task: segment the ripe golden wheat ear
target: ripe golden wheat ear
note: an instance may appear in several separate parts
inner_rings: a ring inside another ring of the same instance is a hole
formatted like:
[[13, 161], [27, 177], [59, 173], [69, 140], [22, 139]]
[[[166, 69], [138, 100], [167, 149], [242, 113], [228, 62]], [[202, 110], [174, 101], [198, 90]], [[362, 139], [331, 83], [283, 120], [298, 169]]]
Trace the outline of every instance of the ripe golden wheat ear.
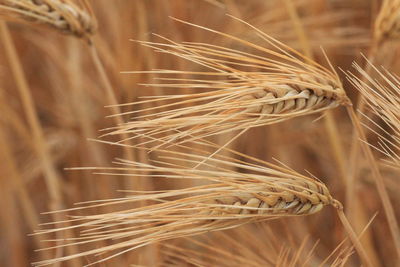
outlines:
[[[260, 46], [233, 36], [201, 26], [178, 20], [183, 23], [193, 26], [227, 38], [247, 50], [253, 50], [253, 53], [205, 43], [177, 43], [162, 37], [165, 43], [139, 42], [144, 45], [153, 48], [158, 52], [170, 54], [198, 64], [204, 71], [154, 70], [149, 72], [165, 76], [159, 79], [165, 83], [147, 85], [182, 89], [182, 93], [175, 95], [165, 95], [142, 101], [123, 105], [132, 105], [152, 103], [154, 107], [123, 113], [123, 115], [135, 115], [132, 120], [109, 130], [104, 136], [113, 135], [128, 134], [135, 138], [140, 136], [149, 138], [148, 143], [153, 143], [157, 140], [164, 144], [177, 144], [213, 135], [275, 123], [299, 116], [313, 113], [350, 103], [336, 73], [325, 68], [294, 50], [257, 29], [247, 24], [270, 48]], [[175, 75], [192, 75], [193, 78], [176, 77]], [[201, 90], [196, 93], [185, 93], [184, 90]], [[136, 115], [140, 112], [153, 112], [149, 115]]]
[[[65, 242], [64, 246], [83, 246], [102, 241], [111, 242], [88, 251], [83, 249], [80, 253], [42, 261], [34, 265], [41, 266], [68, 260], [78, 257], [100, 254], [104, 257], [94, 263], [102, 262], [122, 254], [153, 243], [180, 237], [192, 236], [208, 232], [233, 228], [247, 223], [280, 218], [284, 216], [296, 216], [309, 215], [317, 212], [327, 205], [333, 205], [341, 210], [341, 204], [333, 199], [324, 183], [300, 174], [288, 168], [260, 161], [246, 162], [232, 158], [219, 156], [209, 159], [206, 170], [193, 169], [189, 166], [205, 160], [206, 156], [159, 150], [160, 160], [151, 165], [123, 160], [116, 161], [122, 166], [107, 168], [94, 168], [103, 174], [137, 176], [144, 171], [149, 172], [148, 178], [198, 179], [212, 183], [182, 189], [151, 192], [137, 192], [131, 191], [132, 195], [120, 199], [104, 200], [87, 203], [79, 209], [108, 205], [112, 206], [125, 205], [142, 201], [151, 202], [148, 206], [95, 215], [73, 216], [71, 222], [75, 224], [71, 227], [43, 230], [37, 233], [45, 234], [74, 229], [81, 230], [80, 236], [59, 240]], [[232, 168], [242, 170], [243, 172], [231, 171]], [[180, 164], [168, 163], [172, 160]]]
[[381, 7], [380, 11], [375, 21], [374, 37], [378, 42], [383, 40], [387, 38], [400, 38], [400, 0], [384, 0]]
[[[362, 78], [359, 78], [355, 75], [349, 72], [347, 76], [349, 80], [355, 87], [364, 96], [371, 111], [382, 120], [387, 127], [380, 126], [379, 123], [367, 118], [377, 130], [372, 129], [380, 137], [379, 147], [374, 147], [389, 158], [384, 161], [393, 167], [400, 168], [400, 85], [400, 81], [399, 77], [385, 70], [380, 70], [372, 65], [371, 65], [373, 73], [377, 74], [377, 78], [372, 78], [372, 76], [360, 67], [358, 64], [354, 63], [355, 68]], [[380, 131], [384, 134], [380, 134], [376, 131]]]
[[83, 0], [81, 6], [70, 0], [0, 0], [0, 13], [1, 17], [10, 20], [16, 20], [20, 22], [32, 22], [50, 26], [64, 33], [71, 34], [80, 37], [88, 37], [93, 34], [96, 28], [96, 22], [90, 11], [89, 7]]

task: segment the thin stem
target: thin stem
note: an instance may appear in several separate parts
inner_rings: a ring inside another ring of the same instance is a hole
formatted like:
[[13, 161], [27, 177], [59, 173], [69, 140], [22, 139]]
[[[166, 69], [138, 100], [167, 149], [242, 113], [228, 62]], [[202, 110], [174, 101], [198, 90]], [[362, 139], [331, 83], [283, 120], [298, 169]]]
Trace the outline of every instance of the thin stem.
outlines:
[[[8, 180], [11, 187], [5, 187], [6, 191], [11, 192], [16, 191], [18, 195], [18, 199], [21, 206], [22, 210], [23, 217], [30, 228], [30, 231], [34, 231], [39, 223], [38, 213], [29, 194], [27, 186], [17, 166], [16, 160], [13, 156], [10, 146], [10, 143], [6, 135], [6, 131], [4, 126], [0, 122], [0, 158], [3, 166], [2, 170], [3, 178]], [[35, 235], [37, 236], [33, 236], [33, 240], [36, 247], [40, 248], [44, 248], [42, 241], [43, 241], [43, 237]], [[42, 258], [48, 258], [52, 256], [47, 251], [40, 251], [39, 253]], [[20, 219], [21, 217], [17, 218]]]
[[357, 236], [351, 226], [343, 211], [343, 209], [337, 209], [337, 212], [340, 219], [347, 233], [358, 253], [361, 259], [361, 260], [366, 267], [371, 267], [373, 266], [367, 254]]
[[[48, 191], [50, 200], [49, 201], [49, 206], [51, 210], [58, 210], [63, 208], [62, 191], [60, 187], [60, 182], [61, 178], [54, 165], [51, 159], [51, 155], [47, 143], [46, 143], [42, 127], [39, 120], [32, 95], [23, 70], [20, 60], [10, 33], [7, 26], [6, 22], [0, 21], [0, 27], [1, 35], [6, 53], [17, 87], [21, 100], [24, 112], [30, 128], [31, 128], [35, 146], [39, 159], [44, 171], [44, 176]], [[79, 260], [71, 262], [72, 266], [77, 266], [81, 265]], [[60, 220], [59, 215], [54, 215], [54, 220], [56, 221]], [[70, 252], [76, 252], [75, 247], [71, 247]], [[63, 238], [59, 236], [58, 238]]]
[[1, 22], [1, 35], [3, 39], [3, 42], [6, 53], [17, 87], [22, 103], [24, 112], [33, 135], [35, 147], [44, 169], [46, 182], [51, 200], [50, 206], [54, 208], [62, 206], [60, 187], [59, 183], [60, 177], [52, 163], [48, 148], [38, 117], [32, 96], [27, 82], [16, 50], [12, 39], [5, 22]]
[[292, 0], [284, 0], [287, 10], [288, 11], [297, 35], [304, 54], [308, 57], [308, 58], [313, 59], [313, 55], [311, 46], [308, 38], [305, 32], [305, 30], [297, 11], [295, 6]]
[[[109, 105], [111, 105], [112, 114], [118, 116], [113, 116], [115, 121], [116, 125], [122, 125], [124, 122], [122, 118], [120, 107], [118, 102], [113, 88], [109, 78], [107, 74], [96, 47], [96, 43], [92, 39], [89, 43], [89, 47], [93, 61], [98, 72], [101, 80], [105, 88], [106, 96]], [[150, 185], [139, 179], [130, 179], [126, 182], [136, 190], [150, 189]], [[135, 156], [132, 149], [128, 146], [124, 146], [124, 157], [133, 162], [135, 161]], [[121, 140], [130, 140], [129, 136], [125, 133], [121, 133]]]
[[[38, 213], [29, 194], [27, 187], [22, 178], [22, 176], [18, 169], [16, 161], [13, 157], [9, 143], [7, 139], [5, 128], [0, 124], [0, 147], [3, 149], [0, 149], [0, 155], [1, 161], [5, 167], [2, 171], [2, 175], [4, 179], [8, 180], [9, 186], [2, 185], [5, 190], [5, 194], [13, 193], [14, 189], [18, 195], [18, 199], [22, 209], [22, 217], [20, 216], [16, 217], [19, 221], [23, 217], [33, 233], [39, 223]], [[39, 236], [34, 236], [33, 239], [35, 246], [39, 248], [44, 248], [42, 241], [43, 241], [43, 238]], [[47, 251], [40, 251], [39, 253], [41, 257], [46, 258], [52, 257]]]
[[[358, 140], [359, 136], [357, 132], [358, 131], [354, 131], [352, 136], [350, 152], [349, 167], [347, 175], [348, 176], [348, 180], [346, 188], [346, 213], [349, 217], [353, 213], [354, 205], [353, 197], [355, 196], [356, 171], [358, 170], [359, 162], [359, 158], [360, 148]], [[378, 50], [379, 45], [378, 41], [374, 40], [372, 45], [368, 53], [367, 60], [366, 64], [364, 68], [367, 74], [370, 74], [372, 67], [372, 65], [376, 58], [376, 54]], [[363, 117], [360, 116], [365, 113], [366, 102], [364, 96], [360, 93], [357, 103], [358, 114], [356, 114], [357, 120], [362, 121]], [[364, 76], [360, 78], [364, 83], [366, 78]]]
[[[119, 104], [116, 97], [114, 90], [110, 81], [107, 74], [103, 64], [100, 59], [97, 49], [95, 45], [92, 41], [89, 45], [90, 50], [93, 61], [98, 72], [100, 76], [100, 78], [104, 86], [108, 103], [111, 107], [113, 115], [117, 115], [121, 113], [120, 107], [117, 105]], [[121, 116], [114, 116], [116, 125], [121, 124], [122, 124], [123, 120]]]
[[348, 112], [358, 136], [360, 140], [361, 146], [367, 158], [367, 161], [371, 169], [375, 182], [378, 192], [382, 202], [383, 206], [388, 222], [389, 226], [395, 245], [397, 254], [400, 258], [400, 232], [395, 213], [385, 186], [383, 178], [380, 172], [379, 167], [376, 162], [370, 147], [366, 142], [367, 142], [366, 136], [363, 128], [359, 120], [352, 107], [347, 107]]

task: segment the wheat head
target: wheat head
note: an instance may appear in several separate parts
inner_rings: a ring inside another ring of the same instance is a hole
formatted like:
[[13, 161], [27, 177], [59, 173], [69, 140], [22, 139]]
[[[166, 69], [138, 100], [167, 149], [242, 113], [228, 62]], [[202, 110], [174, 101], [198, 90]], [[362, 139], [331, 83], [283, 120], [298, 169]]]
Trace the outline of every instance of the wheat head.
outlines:
[[[181, 143], [218, 134], [276, 123], [295, 117], [314, 113], [350, 103], [336, 73], [331, 71], [312, 61], [294, 50], [257, 29], [252, 28], [256, 33], [270, 48], [260, 46], [227, 34], [186, 22], [182, 22], [232, 40], [245, 49], [255, 51], [253, 53], [205, 43], [177, 43], [162, 37], [165, 43], [139, 42], [154, 49], [158, 52], [171, 54], [197, 64], [205, 71], [187, 71], [163, 70], [149, 71], [160, 75], [161, 84], [147, 84], [147, 86], [158, 86], [166, 88], [178, 88], [183, 92], [177, 95], [165, 95], [133, 103], [132, 105], [151, 104], [154, 106], [121, 114], [131, 116], [140, 113], [153, 113], [133, 117], [130, 121], [109, 130], [105, 135], [129, 134], [133, 138], [145, 136], [151, 144], [157, 139], [163, 144]], [[193, 75], [193, 78], [177, 78], [173, 75], [183, 75]], [[202, 90], [197, 93], [185, 93], [186, 90]]]
[[0, 11], [3, 18], [10, 20], [16, 20], [22, 22], [31, 22], [50, 26], [61, 32], [74, 35], [78, 37], [87, 37], [93, 34], [96, 28], [96, 23], [94, 18], [82, 8], [70, 0], [0, 0]]
[[381, 7], [380, 11], [375, 21], [375, 25], [374, 34], [377, 41], [382, 41], [388, 38], [400, 38], [400, 0], [384, 0]]
[[[107, 241], [113, 243], [72, 255], [43, 261], [36, 264], [38, 266], [46, 265], [79, 257], [97, 254], [112, 253], [95, 263], [107, 260], [123, 253], [157, 242], [175, 238], [196, 235], [208, 232], [233, 228], [247, 223], [280, 218], [286, 216], [294, 216], [309, 215], [317, 212], [327, 205], [332, 205], [341, 209], [341, 204], [332, 198], [326, 186], [318, 180], [304, 176], [288, 168], [269, 163], [261, 164], [249, 163], [236, 159], [217, 156], [209, 160], [205, 170], [194, 169], [190, 166], [204, 160], [205, 156], [176, 152], [160, 151], [160, 160], [151, 165], [123, 160], [116, 161], [123, 166], [104, 169], [96, 169], [103, 174], [139, 176], [141, 172], [148, 172], [151, 178], [190, 179], [198, 179], [210, 183], [181, 189], [152, 192], [129, 192], [135, 195], [119, 199], [88, 203], [79, 209], [107, 205], [124, 205], [139, 201], [149, 201], [150, 205], [143, 207], [102, 214], [82, 216], [72, 216], [75, 225], [71, 227], [43, 230], [38, 233], [51, 233], [73, 228], [82, 230], [80, 236], [66, 239], [64, 246], [75, 245], [79, 246], [97, 242]], [[243, 172], [232, 171], [228, 168], [241, 168]], [[180, 164], [171, 164], [170, 160], [178, 161]], [[122, 174], [121, 170], [130, 174]]]

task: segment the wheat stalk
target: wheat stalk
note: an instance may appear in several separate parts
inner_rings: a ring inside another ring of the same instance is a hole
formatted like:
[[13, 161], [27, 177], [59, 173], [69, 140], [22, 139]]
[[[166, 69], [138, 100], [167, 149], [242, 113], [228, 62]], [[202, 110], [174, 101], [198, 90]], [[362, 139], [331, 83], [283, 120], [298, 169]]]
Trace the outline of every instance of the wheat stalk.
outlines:
[[[73, 259], [78, 257], [115, 252], [94, 263], [104, 261], [126, 252], [160, 241], [181, 237], [197, 235], [202, 233], [233, 228], [247, 223], [278, 218], [285, 216], [294, 216], [309, 215], [317, 212], [327, 205], [333, 205], [341, 210], [341, 204], [331, 196], [326, 186], [320, 181], [300, 174], [284, 166], [280, 166], [269, 163], [261, 164], [249, 163], [236, 159], [217, 156], [208, 162], [206, 171], [186, 167], [204, 160], [207, 156], [164, 151], [160, 151], [160, 160], [151, 165], [123, 160], [115, 162], [123, 166], [103, 169], [101, 174], [138, 176], [141, 171], [150, 172], [149, 177], [158, 178], [162, 177], [174, 179], [197, 179], [209, 181], [211, 184], [195, 186], [183, 189], [152, 192], [139, 192], [139, 194], [119, 199], [90, 202], [78, 209], [108, 205], [121, 205], [145, 200], [155, 203], [148, 206], [103, 214], [80, 216], [73, 216], [72, 221], [79, 224], [71, 227], [44, 230], [37, 233], [43, 234], [63, 231], [74, 228], [82, 230], [80, 236], [63, 240], [67, 243], [61, 246], [82, 245], [103, 241], [113, 241], [114, 243], [73, 255], [69, 255], [36, 263], [35, 265], [40, 266]], [[229, 168], [240, 168], [245, 172], [230, 171]], [[178, 164], [169, 163], [170, 160], [178, 161]], [[99, 167], [94, 169], [100, 171]]]
[[[87, 37], [93, 34], [96, 28], [96, 23], [93, 17], [82, 9], [76, 4], [69, 0], [0, 0], [0, 9], [1, 15], [8, 19], [23, 21], [33, 22], [50, 26], [64, 33], [71, 34], [80, 37]], [[85, 7], [89, 7], [86, 4]]]
[[[332, 72], [294, 50], [249, 25], [271, 48], [262, 47], [233, 36], [197, 25], [177, 20], [183, 23], [220, 35], [234, 41], [248, 50], [254, 50], [254, 54], [238, 50], [205, 43], [177, 43], [162, 37], [165, 43], [139, 42], [154, 49], [158, 52], [171, 54], [197, 64], [206, 70], [199, 71], [156, 70], [149, 72], [168, 76], [159, 79], [166, 82], [159, 84], [147, 84], [147, 86], [161, 86], [165, 88], [179, 88], [183, 92], [177, 95], [166, 95], [134, 103], [132, 105], [151, 103], [156, 107], [146, 108], [125, 113], [121, 115], [135, 115], [140, 112], [154, 112], [150, 115], [138, 115], [128, 122], [111, 129], [105, 135], [118, 135], [122, 133], [130, 134], [132, 139], [141, 136], [147, 136], [151, 144], [155, 138], [166, 144], [178, 143], [236, 130], [244, 130], [254, 127], [276, 123], [295, 117], [313, 113], [336, 107], [342, 104], [351, 104], [336, 73]], [[175, 74], [193, 75], [193, 79], [185, 78], [174, 78]], [[196, 93], [184, 93], [189, 89], [205, 91]]]
[[[387, 137], [378, 134], [382, 142], [380, 144], [381, 148], [379, 150], [389, 157], [391, 161], [389, 165], [399, 167], [399, 129], [399, 103], [398, 99], [400, 90], [400, 82], [397, 76], [390, 74], [387, 70], [383, 73], [373, 66], [371, 62], [367, 62], [372, 70], [377, 73], [382, 82], [373, 79], [367, 71], [362, 69], [356, 62], [354, 66], [361, 75], [361, 79], [349, 72], [347, 76], [350, 82], [359, 90], [373, 112], [377, 115], [389, 126], [389, 130], [386, 130], [371, 119], [368, 120], [374, 125], [387, 134]], [[375, 178], [375, 182], [381, 199], [393, 238], [397, 254], [400, 255], [400, 232], [399, 225], [397, 221], [393, 205], [386, 190], [386, 186], [380, 173], [378, 164], [374, 162], [374, 158], [371, 151], [370, 147], [366, 144], [367, 140], [360, 123], [356, 121], [356, 116], [353, 111], [352, 118], [358, 132], [364, 143], [363, 143], [369, 162], [371, 162], [371, 168]], [[395, 133], [393, 136], [391, 132]], [[368, 119], [365, 115], [363, 116]]]

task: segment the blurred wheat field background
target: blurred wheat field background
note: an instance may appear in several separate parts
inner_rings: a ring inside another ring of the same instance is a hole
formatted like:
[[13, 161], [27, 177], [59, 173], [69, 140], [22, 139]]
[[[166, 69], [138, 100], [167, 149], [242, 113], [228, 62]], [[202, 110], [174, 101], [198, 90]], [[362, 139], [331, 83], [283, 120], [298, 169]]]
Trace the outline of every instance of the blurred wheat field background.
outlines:
[[0, 103], [0, 266], [155, 266], [400, 266], [399, 198], [400, 96], [399, 66], [400, 0], [218, 0], [0, 0]]

